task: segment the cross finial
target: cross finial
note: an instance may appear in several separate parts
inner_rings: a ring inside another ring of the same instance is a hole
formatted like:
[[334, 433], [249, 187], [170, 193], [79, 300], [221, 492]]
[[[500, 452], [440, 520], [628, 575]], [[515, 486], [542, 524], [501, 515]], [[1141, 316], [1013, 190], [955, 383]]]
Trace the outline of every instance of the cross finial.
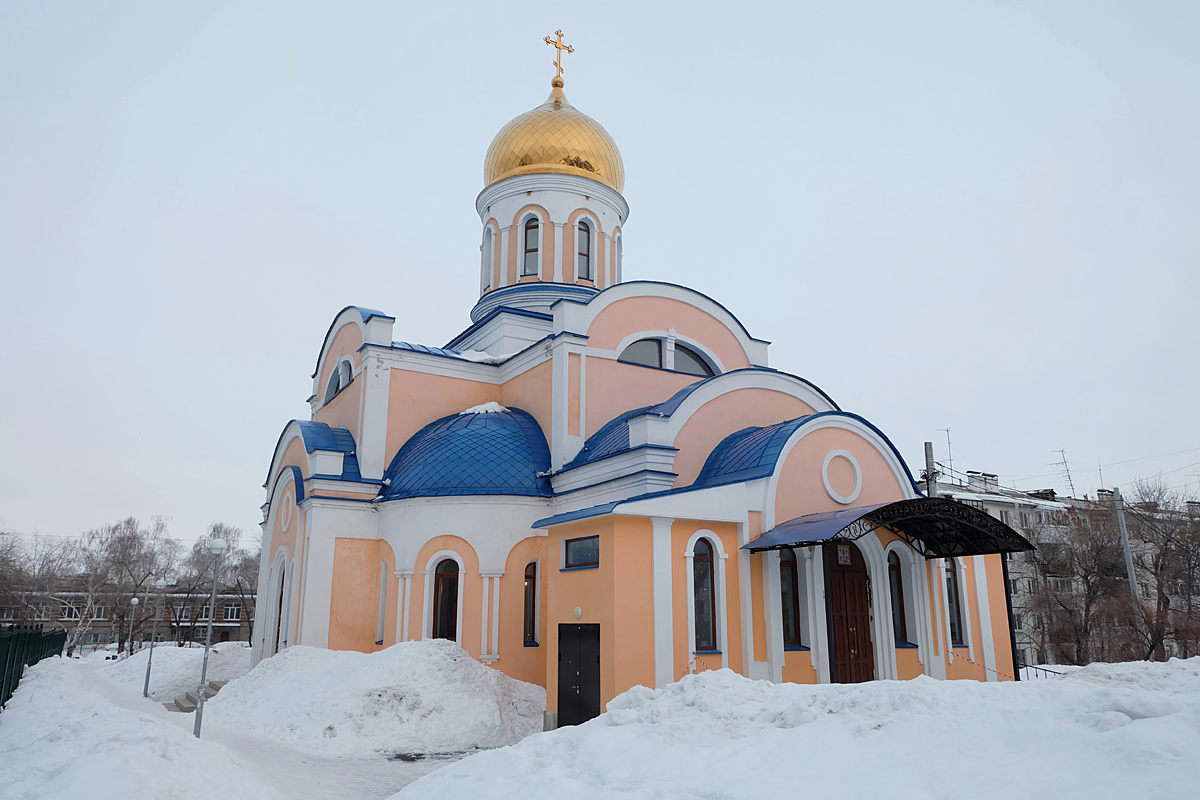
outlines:
[[560, 79], [564, 71], [561, 62], [561, 57], [564, 50], [569, 53], [573, 53], [573, 46], [563, 44], [563, 33], [561, 29], [556, 31], [556, 39], [552, 39], [548, 36], [543, 40], [548, 44], [555, 47], [557, 51], [555, 60], [553, 63], [556, 69], [556, 79]]

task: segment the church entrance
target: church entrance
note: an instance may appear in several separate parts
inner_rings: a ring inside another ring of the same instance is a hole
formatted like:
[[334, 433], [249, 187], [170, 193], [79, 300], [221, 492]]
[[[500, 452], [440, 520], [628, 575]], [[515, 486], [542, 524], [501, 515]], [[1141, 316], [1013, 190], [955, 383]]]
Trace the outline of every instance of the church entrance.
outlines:
[[866, 564], [859, 548], [853, 542], [833, 542], [822, 547], [826, 554], [827, 596], [827, 610], [832, 657], [831, 661], [832, 681], [839, 683], [853, 683], [869, 681], [875, 679], [873, 648], [871, 638], [870, 586]]
[[559, 662], [558, 683], [558, 726], [580, 724], [600, 715], [600, 624], [559, 624], [558, 658]]

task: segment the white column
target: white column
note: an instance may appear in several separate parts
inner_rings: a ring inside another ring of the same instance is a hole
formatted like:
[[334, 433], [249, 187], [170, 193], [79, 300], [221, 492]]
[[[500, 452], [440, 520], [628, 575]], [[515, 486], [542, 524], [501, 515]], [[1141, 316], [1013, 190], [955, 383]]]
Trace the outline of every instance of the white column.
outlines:
[[652, 517], [653, 620], [654, 632], [655, 688], [662, 688], [675, 680], [673, 640], [671, 534], [673, 518]]
[[748, 521], [738, 523], [738, 539], [737, 566], [739, 577], [739, 604], [741, 627], [741, 637], [743, 657], [742, 674], [748, 677], [752, 676], [754, 651], [753, 643], [752, 594], [750, 572], [750, 552], [740, 548], [749, 542], [749, 525]]
[[[555, 254], [555, 268], [553, 278], [555, 282], [564, 282], [565, 273], [566, 268], [564, 264], [565, 259], [562, 256], [564, 241], [564, 225], [559, 223], [552, 223], [556, 234], [555, 238], [554, 247], [559, 251]], [[572, 265], [571, 271], [567, 282], [574, 283], [574, 270]], [[542, 256], [544, 260], [546, 250], [543, 239]]]
[[771, 550], [763, 552], [763, 582], [766, 643], [769, 669], [769, 680], [776, 683], [781, 683], [785, 654], [783, 638], [779, 551]]
[[983, 660], [987, 681], [997, 681], [995, 646], [991, 621], [985, 560], [985, 556], [973, 556], [972, 560], [978, 601], [978, 610], [981, 628], [979, 634], [981, 639]]
[[317, 533], [321, 526], [320, 515], [315, 507], [309, 515], [310, 532], [308, 547], [308, 558], [304, 580], [306, 587], [302, 616], [305, 622], [303, 634], [297, 643], [327, 649], [331, 606], [334, 560], [334, 539], [332, 535]]
[[816, 666], [819, 683], [831, 683], [830, 652], [830, 645], [826, 613], [826, 607], [824, 573], [824, 552], [820, 549], [813, 549], [811, 557], [808, 561], [810, 582], [809, 598], [812, 617], [814, 621], [814, 631], [811, 641], [812, 651], [819, 651], [816, 656]]
[[407, 641], [410, 587], [411, 583], [412, 571], [404, 571], [398, 570], [394, 573], [399, 580], [397, 603], [396, 641], [400, 642]]
[[492, 624], [492, 654], [493, 660], [497, 660], [500, 656], [499, 651], [499, 638], [498, 640], [500, 612], [499, 606], [500, 598], [500, 584], [501, 574], [494, 574], [492, 577], [492, 587], [493, 593], [491, 626]]
[[721, 651], [721, 665], [722, 669], [728, 668], [729, 650], [727, 609], [728, 605], [728, 593], [726, 577], [726, 562], [729, 554], [722, 552], [717, 560], [717, 578], [720, 593], [718, 599], [719, 605], [717, 609], [718, 619], [718, 645]]
[[509, 251], [510, 225], [501, 229], [501, 246], [500, 269], [499, 279], [496, 283], [495, 288], [499, 288], [507, 285], [507, 278], [509, 262]]
[[479, 653], [482, 661], [488, 655], [488, 638], [489, 626], [488, 609], [490, 596], [489, 587], [490, 576], [481, 574], [482, 584], [481, 599], [481, 644]]

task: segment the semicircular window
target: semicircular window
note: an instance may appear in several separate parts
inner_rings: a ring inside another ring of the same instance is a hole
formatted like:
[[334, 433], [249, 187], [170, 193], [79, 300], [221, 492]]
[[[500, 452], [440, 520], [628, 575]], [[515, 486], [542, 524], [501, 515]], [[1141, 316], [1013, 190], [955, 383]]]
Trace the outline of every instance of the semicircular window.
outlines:
[[714, 377], [715, 372], [697, 351], [677, 342], [674, 347], [674, 370], [703, 377]]
[[662, 368], [662, 341], [657, 339], [644, 339], [635, 342], [626, 347], [618, 357], [618, 361], [657, 368]]

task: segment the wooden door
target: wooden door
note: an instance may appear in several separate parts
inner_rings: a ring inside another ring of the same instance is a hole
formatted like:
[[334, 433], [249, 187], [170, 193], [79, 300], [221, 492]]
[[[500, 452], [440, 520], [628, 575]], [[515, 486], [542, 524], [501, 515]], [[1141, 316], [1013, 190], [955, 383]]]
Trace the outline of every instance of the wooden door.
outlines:
[[558, 726], [579, 724], [600, 715], [600, 624], [560, 624], [558, 638], [559, 651], [558, 710]]
[[833, 679], [839, 683], [857, 683], [874, 679], [874, 659], [870, 628], [871, 622], [869, 580], [865, 562], [857, 546], [850, 542], [836, 543], [826, 545], [829, 581], [828, 599], [833, 658]]

